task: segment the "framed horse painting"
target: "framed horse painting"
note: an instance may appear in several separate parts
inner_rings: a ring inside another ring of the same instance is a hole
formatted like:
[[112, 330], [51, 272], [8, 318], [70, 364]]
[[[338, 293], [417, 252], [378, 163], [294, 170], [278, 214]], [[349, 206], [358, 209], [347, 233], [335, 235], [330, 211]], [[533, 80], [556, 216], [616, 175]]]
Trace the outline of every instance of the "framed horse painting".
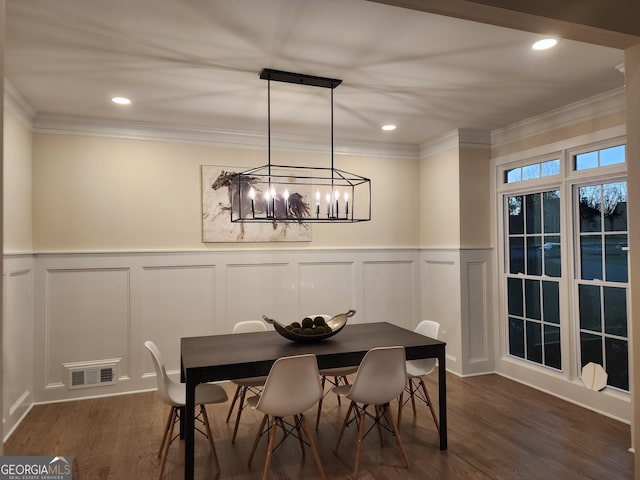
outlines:
[[[204, 165], [201, 167], [202, 181], [202, 228], [203, 242], [271, 242], [275, 241], [288, 242], [298, 242], [311, 241], [311, 227], [309, 223], [301, 222], [283, 222], [275, 220], [268, 223], [231, 223], [231, 211], [238, 206], [237, 198], [244, 193], [236, 191], [239, 187], [237, 180], [237, 174], [247, 169], [240, 167], [231, 167]], [[304, 192], [304, 197], [308, 197], [308, 192]], [[236, 216], [242, 212], [235, 212]]]

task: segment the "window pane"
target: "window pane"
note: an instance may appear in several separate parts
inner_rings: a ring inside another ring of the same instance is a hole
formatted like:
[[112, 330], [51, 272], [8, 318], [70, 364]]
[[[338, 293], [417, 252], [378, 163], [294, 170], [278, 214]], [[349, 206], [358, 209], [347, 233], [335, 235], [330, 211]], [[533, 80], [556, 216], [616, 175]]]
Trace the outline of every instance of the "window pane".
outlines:
[[625, 181], [603, 185], [603, 193], [604, 227], [605, 231], [619, 231], [623, 232], [627, 230], [627, 185]]
[[524, 248], [524, 237], [511, 237], [509, 240], [509, 272], [513, 274], [518, 273], [525, 273]]
[[629, 391], [628, 351], [628, 342], [624, 340], [620, 340], [611, 338], [605, 338], [606, 370], [608, 374], [608, 385], [610, 385], [625, 390]]
[[541, 193], [527, 195], [525, 196], [526, 214], [526, 233], [530, 234], [541, 233], [542, 231], [541, 226], [542, 222], [541, 199]]
[[519, 319], [509, 317], [509, 354], [517, 356], [523, 358], [525, 357], [524, 348], [524, 321]]
[[542, 348], [541, 323], [526, 321], [526, 333], [527, 355], [528, 360], [538, 363], [542, 363]]
[[523, 180], [527, 180], [537, 178], [539, 178], [540, 174], [540, 164], [536, 163], [536, 164], [525, 166], [522, 169], [522, 178]]
[[532, 319], [541, 320], [540, 289], [540, 281], [525, 279], [525, 295], [526, 317]]
[[627, 336], [627, 318], [626, 295], [626, 288], [604, 287], [604, 307], [605, 333], [625, 337]]
[[598, 167], [598, 155], [597, 151], [593, 151], [595, 152], [591, 152], [575, 155], [575, 170], [581, 170]]
[[626, 162], [625, 161], [625, 146], [623, 145], [618, 146], [600, 150], [600, 166], [604, 166], [622, 163]]
[[544, 273], [549, 276], [557, 277], [561, 277], [561, 251], [560, 236], [545, 236], [544, 239], [543, 249], [542, 249], [544, 257]]
[[580, 232], [601, 232], [601, 188], [600, 184], [595, 186], [579, 187]]
[[541, 165], [542, 177], [549, 176], [558, 175], [560, 172], [560, 159], [548, 161], [542, 163]]
[[523, 316], [523, 301], [522, 280], [515, 278], [508, 278], [508, 311], [509, 315]]
[[603, 279], [602, 264], [602, 254], [601, 235], [595, 236], [580, 236], [581, 272], [581, 278], [586, 280], [599, 279]]
[[527, 237], [527, 269], [526, 273], [529, 275], [542, 275], [542, 236], [534, 236], [532, 237]]
[[597, 332], [602, 332], [601, 322], [600, 286], [587, 285], [579, 284], [579, 306], [580, 328]]
[[521, 168], [519, 167], [514, 169], [508, 170], [505, 173], [505, 182], [508, 183], [512, 183], [521, 181]]
[[543, 320], [546, 322], [560, 324], [559, 315], [559, 283], [551, 281], [542, 281], [543, 299]]
[[603, 366], [602, 349], [602, 337], [582, 332], [580, 333], [581, 353], [581, 366], [584, 367], [587, 363], [592, 362]]
[[544, 204], [543, 208], [544, 212], [544, 233], [560, 233], [560, 192], [558, 191], [543, 192], [543, 200]]
[[606, 279], [607, 281], [616, 282], [621, 282], [626, 283], [628, 280], [628, 272], [627, 251], [622, 249], [627, 246], [627, 235], [607, 235], [605, 238], [605, 257]]
[[545, 365], [558, 369], [561, 369], [561, 359], [560, 336], [560, 328], [558, 327], [548, 325], [544, 325], [544, 349]]
[[513, 197], [508, 197], [509, 219], [509, 234], [511, 235], [524, 233], [524, 221], [523, 196], [515, 196]]

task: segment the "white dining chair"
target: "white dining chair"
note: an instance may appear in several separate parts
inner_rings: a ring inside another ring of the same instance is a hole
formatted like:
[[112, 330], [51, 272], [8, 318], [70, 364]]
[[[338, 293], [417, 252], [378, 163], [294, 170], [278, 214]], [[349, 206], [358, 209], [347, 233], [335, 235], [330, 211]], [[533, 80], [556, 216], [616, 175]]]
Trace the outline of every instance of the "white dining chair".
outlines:
[[[357, 479], [363, 441], [374, 425], [378, 426], [381, 443], [382, 441], [382, 427], [393, 433], [407, 467], [410, 468], [408, 457], [401, 439], [399, 430], [390, 409], [390, 402], [398, 397], [405, 387], [406, 381], [406, 359], [404, 346], [382, 347], [372, 349], [366, 353], [358, 369], [353, 384], [334, 387], [334, 392], [352, 401], [351, 402], [340, 431], [335, 449], [337, 453], [346, 427], [355, 421], [358, 426], [358, 438], [353, 479]], [[367, 417], [373, 420], [373, 424], [371, 428], [365, 431], [365, 421]], [[367, 409], [371, 406], [375, 406], [375, 413], [371, 413]]]
[[[164, 470], [169, 446], [174, 439], [173, 432], [175, 424], [179, 419], [179, 409], [185, 406], [186, 400], [186, 392], [185, 385], [171, 380], [166, 371], [160, 351], [152, 341], [145, 341], [144, 345], [151, 353], [155, 369], [159, 395], [162, 401], [171, 407], [158, 456], [161, 458], [158, 479], [162, 478]], [[200, 412], [196, 418], [202, 417], [201, 421], [206, 429], [206, 436], [210, 445], [216, 467], [220, 471], [219, 463], [211, 429], [205, 406], [207, 404], [222, 403], [227, 401], [227, 395], [224, 389], [217, 384], [199, 384], [196, 390], [195, 403], [200, 406]]]
[[[310, 447], [317, 467], [322, 478], [326, 478], [319, 456], [314, 439], [305, 419], [304, 412], [315, 405], [322, 395], [316, 357], [312, 353], [296, 356], [282, 357], [276, 360], [272, 366], [260, 396], [249, 397], [247, 404], [264, 414], [260, 427], [256, 435], [249, 459], [250, 465], [260, 439], [264, 434], [268, 432], [269, 438], [262, 480], [267, 480], [272, 456], [275, 446], [276, 431], [278, 427], [282, 430], [285, 436], [295, 435], [299, 440], [304, 455], [304, 437]], [[293, 423], [285, 418], [293, 416]]]
[[[319, 370], [323, 394], [318, 403], [315, 427], [317, 431], [319, 424], [324, 398], [331, 392], [333, 387], [341, 385], [349, 385], [348, 375], [354, 374], [357, 370], [358, 366], [352, 366], [348, 367], [341, 367]], [[318, 316], [322, 317], [326, 321], [331, 319], [332, 315], [323, 314], [309, 315], [309, 318], [315, 319]], [[325, 390], [325, 384], [328, 383], [332, 386], [327, 390]], [[341, 397], [337, 394], [338, 404], [341, 405]]]
[[[245, 400], [247, 393], [255, 395], [259, 395], [267, 377], [265, 376], [254, 377], [231, 380], [237, 386], [227, 415], [226, 422], [229, 422], [231, 415], [236, 404], [238, 405], [233, 433], [231, 443], [235, 443], [236, 438], [242, 413], [245, 407]], [[267, 326], [264, 321], [256, 320], [249, 320], [236, 323], [233, 328], [233, 333], [247, 333], [263, 331], [268, 331]]]
[[[423, 377], [430, 374], [434, 371], [436, 364], [436, 358], [427, 358], [429, 359], [410, 360], [406, 362], [407, 376], [407, 384], [404, 391], [399, 395], [398, 420], [399, 427], [400, 425], [403, 407], [411, 399], [413, 409], [414, 417], [417, 415], [415, 399], [416, 397], [425, 403], [429, 408], [437, 430], [440, 431], [439, 423], [427, 389]], [[434, 339], [437, 339], [440, 326], [438, 322], [427, 320], [422, 320], [416, 328], [415, 332]], [[408, 393], [408, 399], [404, 399], [404, 392]]]

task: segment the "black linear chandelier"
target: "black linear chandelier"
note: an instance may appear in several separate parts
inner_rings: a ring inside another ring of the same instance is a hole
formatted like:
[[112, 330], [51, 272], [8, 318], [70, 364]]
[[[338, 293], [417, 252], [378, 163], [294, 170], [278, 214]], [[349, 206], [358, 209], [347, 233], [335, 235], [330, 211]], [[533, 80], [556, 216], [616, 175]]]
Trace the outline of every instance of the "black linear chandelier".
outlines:
[[[342, 80], [267, 69], [263, 69], [259, 77], [268, 81], [268, 164], [238, 173], [231, 180], [231, 222], [275, 223], [279, 222], [316, 223], [353, 223], [371, 220], [371, 184], [370, 179], [338, 169], [334, 167], [334, 149], [333, 90], [340, 84]], [[328, 88], [331, 93], [331, 167], [309, 167], [271, 164], [271, 81], [275, 81], [315, 87]]]

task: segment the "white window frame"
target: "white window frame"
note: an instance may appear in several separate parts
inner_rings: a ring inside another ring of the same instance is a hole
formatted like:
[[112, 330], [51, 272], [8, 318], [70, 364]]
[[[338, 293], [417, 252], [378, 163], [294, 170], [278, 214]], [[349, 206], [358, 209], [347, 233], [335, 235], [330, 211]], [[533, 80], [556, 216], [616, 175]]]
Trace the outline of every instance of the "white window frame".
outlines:
[[[508, 362], [516, 362], [545, 375], [557, 377], [565, 381], [581, 384], [579, 328], [576, 267], [577, 241], [575, 221], [580, 221], [574, 210], [574, 190], [581, 185], [626, 180], [628, 158], [624, 163], [582, 170], [574, 170], [573, 155], [607, 148], [626, 143], [626, 136], [618, 133], [621, 129], [613, 128], [593, 134], [586, 135], [526, 151], [494, 158], [495, 211], [496, 227], [496, 282], [498, 294], [498, 357]], [[506, 244], [507, 228], [504, 208], [505, 196], [521, 195], [554, 189], [560, 190], [562, 262], [562, 274], [560, 278], [560, 293], [561, 371], [509, 354], [508, 333], [508, 319], [505, 275], [508, 270]], [[560, 158], [560, 173], [557, 175], [510, 183], [505, 183], [505, 172], [509, 169]], [[630, 393], [611, 387], [606, 387], [607, 394], [628, 398]]]

